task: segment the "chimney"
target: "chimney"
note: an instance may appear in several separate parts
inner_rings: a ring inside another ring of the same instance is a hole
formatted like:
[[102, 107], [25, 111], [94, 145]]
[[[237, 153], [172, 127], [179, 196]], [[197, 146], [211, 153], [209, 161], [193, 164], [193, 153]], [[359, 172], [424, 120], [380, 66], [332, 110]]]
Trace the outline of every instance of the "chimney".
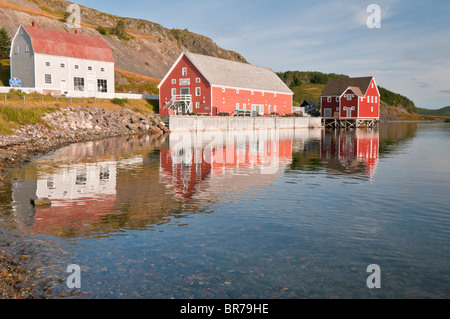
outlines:
[[32, 21], [32, 27], [34, 28], [38, 28], [37, 23], [38, 22]]

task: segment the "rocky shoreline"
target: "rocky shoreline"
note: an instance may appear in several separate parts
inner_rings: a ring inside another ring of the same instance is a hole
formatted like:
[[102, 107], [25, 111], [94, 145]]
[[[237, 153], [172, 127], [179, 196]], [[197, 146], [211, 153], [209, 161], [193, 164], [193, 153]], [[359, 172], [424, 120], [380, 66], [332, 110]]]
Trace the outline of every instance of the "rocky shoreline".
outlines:
[[[169, 132], [157, 114], [141, 114], [125, 108], [118, 110], [107, 110], [95, 107], [85, 107], [81, 106], [61, 109], [43, 117], [44, 123], [36, 125], [22, 125], [13, 135], [0, 135], [0, 185], [8, 182], [8, 169], [19, 166], [31, 161], [35, 157], [68, 145], [74, 143], [96, 140], [113, 137], [142, 134], [165, 134]], [[20, 238], [15, 239], [8, 235], [9, 231], [0, 228], [0, 299], [35, 298], [47, 298], [48, 286], [34, 284], [38, 281], [35, 270], [27, 266], [27, 262], [33, 257], [27, 253], [27, 243], [20, 244]], [[0, 215], [0, 226], [3, 221]], [[18, 245], [17, 249], [11, 248]]]
[[8, 168], [16, 167], [25, 162], [29, 162], [34, 156], [55, 150], [68, 144], [102, 139], [112, 137], [141, 134], [164, 134], [170, 132], [157, 114], [141, 114], [125, 108], [118, 110], [107, 110], [94, 107], [72, 107], [62, 109], [43, 117], [45, 124], [31, 125], [23, 125], [13, 135], [0, 135], [0, 183], [5, 180]]

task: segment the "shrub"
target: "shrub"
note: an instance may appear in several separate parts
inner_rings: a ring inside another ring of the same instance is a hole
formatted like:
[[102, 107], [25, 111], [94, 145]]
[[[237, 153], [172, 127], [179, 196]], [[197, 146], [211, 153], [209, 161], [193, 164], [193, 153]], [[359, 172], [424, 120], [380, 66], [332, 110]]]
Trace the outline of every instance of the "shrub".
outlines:
[[113, 103], [120, 106], [124, 107], [127, 102], [128, 104], [128, 99], [123, 99], [115, 98], [112, 100], [112, 104]]

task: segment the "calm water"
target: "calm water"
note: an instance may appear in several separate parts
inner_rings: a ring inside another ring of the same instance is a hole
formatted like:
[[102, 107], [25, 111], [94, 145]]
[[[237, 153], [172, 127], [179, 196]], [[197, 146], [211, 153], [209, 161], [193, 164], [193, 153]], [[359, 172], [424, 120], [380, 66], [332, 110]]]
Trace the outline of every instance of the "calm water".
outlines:
[[[448, 298], [450, 294], [450, 124], [397, 123], [384, 126], [377, 130], [327, 131], [319, 129], [311, 130], [189, 134], [174, 134], [161, 138], [147, 136], [115, 139], [72, 145], [45, 156], [26, 166], [10, 172], [11, 182], [1, 189], [0, 229], [29, 243], [38, 257], [33, 262], [50, 281], [67, 277], [66, 269], [69, 264], [79, 264], [82, 271], [82, 287], [78, 296], [82, 298], [415, 298]], [[382, 274], [382, 289], [369, 290], [366, 285], [369, 264], [379, 264]], [[28, 200], [37, 196], [52, 198], [52, 207], [34, 210]], [[57, 285], [59, 292], [68, 290], [63, 281]]]

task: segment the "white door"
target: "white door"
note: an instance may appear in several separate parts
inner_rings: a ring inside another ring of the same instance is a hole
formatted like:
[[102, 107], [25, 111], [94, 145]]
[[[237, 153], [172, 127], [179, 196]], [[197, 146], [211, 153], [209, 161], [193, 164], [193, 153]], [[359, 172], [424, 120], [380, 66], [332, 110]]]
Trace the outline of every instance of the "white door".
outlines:
[[66, 84], [66, 80], [61, 80], [61, 90], [64, 91], [66, 90], [67, 85]]
[[352, 110], [349, 106], [346, 111], [347, 111], [347, 116], [345, 117], [350, 118], [352, 117]]

